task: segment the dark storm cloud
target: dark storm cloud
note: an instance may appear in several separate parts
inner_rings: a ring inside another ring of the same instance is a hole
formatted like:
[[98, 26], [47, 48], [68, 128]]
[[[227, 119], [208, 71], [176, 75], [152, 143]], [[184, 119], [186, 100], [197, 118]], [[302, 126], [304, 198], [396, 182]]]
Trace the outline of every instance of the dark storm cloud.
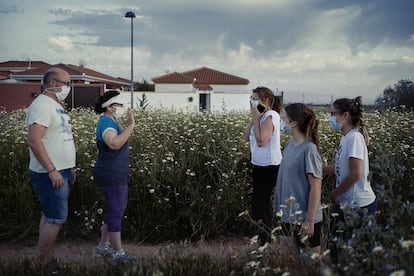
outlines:
[[[75, 33], [84, 37], [97, 37], [96, 46], [120, 47], [124, 46], [125, 47], [129, 46], [130, 32], [130, 20], [124, 17], [126, 9], [100, 10], [82, 10], [60, 9], [56, 9], [54, 10], [49, 10], [49, 13], [55, 16], [53, 21], [50, 23], [60, 26], [69, 32]], [[82, 43], [74, 41], [75, 44], [82, 44]]]
[[332, 10], [353, 7], [359, 9], [359, 14], [351, 24], [345, 30], [349, 40], [349, 44], [355, 49], [362, 44], [366, 44], [373, 47], [382, 42], [386, 41], [392, 44], [405, 45], [412, 45], [410, 38], [414, 33], [414, 1], [410, 0], [399, 0], [395, 1], [381, 0], [372, 0], [368, 1], [318, 1], [315, 7], [324, 10]]
[[[177, 6], [159, 11], [149, 10], [152, 18], [156, 21], [160, 29], [168, 33], [173, 33], [182, 38], [181, 43], [187, 43], [186, 37], [193, 37], [193, 43], [202, 42], [210, 42], [218, 37], [218, 33], [226, 34], [225, 46], [231, 49], [237, 48], [240, 42], [244, 42], [263, 54], [272, 51], [279, 51], [282, 55], [286, 50], [306, 47], [306, 41], [317, 33], [319, 26], [312, 23], [327, 12], [353, 9], [357, 15], [345, 25], [339, 26], [337, 32], [347, 38], [349, 46], [355, 50], [361, 46], [374, 47], [383, 42], [399, 45], [412, 45], [410, 38], [414, 33], [414, 1], [408, 0], [390, 1], [386, 0], [368, 1], [310, 1], [281, 8], [277, 6], [258, 6], [255, 10], [250, 6], [236, 6], [229, 9], [224, 9], [219, 5], [209, 7], [197, 6], [187, 7]], [[323, 22], [328, 25], [333, 22]]]
[[[242, 42], [251, 47], [260, 55], [265, 55], [270, 52], [282, 55], [289, 51], [306, 47], [306, 42], [319, 28], [312, 23], [325, 13], [330, 11], [350, 9], [357, 11], [352, 20], [338, 30], [346, 39], [349, 46], [356, 51], [361, 47], [373, 47], [384, 42], [399, 45], [412, 45], [411, 37], [414, 33], [414, 0], [399, 0], [395, 1], [381, 0], [361, 1], [357, 0], [337, 1], [326, 0], [288, 1], [284, 5], [264, 4], [259, 1], [257, 5], [247, 4], [243, 1], [212, 1], [208, 2], [188, 1], [143, 1], [137, 3], [141, 8], [132, 9], [138, 17], [134, 21], [134, 37], [136, 42], [157, 53], [190, 50], [196, 55], [203, 53], [205, 49], [215, 47], [218, 38], [221, 34], [224, 38], [221, 42], [224, 49], [237, 49]], [[102, 46], [128, 47], [129, 21], [123, 17], [128, 8], [106, 9], [104, 4], [102, 9], [57, 9], [49, 10], [51, 23], [62, 27], [62, 31], [95, 36], [97, 45]], [[4, 14], [21, 12], [24, 10], [16, 5], [0, 4], [0, 13]]]
[[16, 4], [12, 5], [7, 3], [1, 3], [0, 6], [0, 14], [17, 14], [25, 12], [23, 8], [19, 8]]
[[[240, 5], [232, 6], [225, 2], [208, 4], [204, 3], [161, 2], [143, 1], [141, 10], [133, 10], [138, 17], [134, 20], [134, 45], [140, 45], [149, 49], [155, 54], [172, 53], [184, 53], [189, 56], [200, 56], [208, 49], [214, 52], [218, 37], [222, 35], [221, 46], [226, 50], [237, 50], [242, 42], [254, 49], [254, 54], [265, 56], [270, 53], [284, 56], [287, 52], [307, 48], [307, 41], [311, 40], [321, 26], [314, 24], [318, 19], [331, 11], [352, 10], [352, 17], [345, 24], [337, 26], [337, 32], [343, 36], [354, 53], [361, 49], [372, 48], [384, 42], [397, 45], [412, 45], [410, 38], [414, 33], [414, 1], [409, 0], [389, 1], [385, 0], [369, 1], [325, 1], [292, 2], [289, 6], [265, 5], [252, 6]], [[124, 18], [126, 8], [111, 10], [73, 10], [63, 9], [51, 10], [50, 13], [63, 19], [56, 19], [52, 22], [65, 28], [69, 31], [95, 36], [97, 46], [129, 47], [130, 34], [129, 19]], [[321, 22], [328, 25], [333, 22]], [[351, 15], [345, 14], [345, 19]]]

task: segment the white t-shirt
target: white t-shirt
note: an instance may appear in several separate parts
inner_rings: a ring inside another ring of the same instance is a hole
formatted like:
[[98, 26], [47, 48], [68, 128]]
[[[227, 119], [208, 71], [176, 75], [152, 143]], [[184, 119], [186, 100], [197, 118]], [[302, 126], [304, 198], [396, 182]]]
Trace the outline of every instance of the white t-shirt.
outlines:
[[348, 191], [339, 196], [339, 201], [341, 205], [346, 204], [352, 208], [357, 207], [363, 207], [373, 203], [376, 197], [370, 184], [369, 173], [369, 167], [368, 150], [363, 135], [358, 130], [354, 129], [341, 138], [340, 144], [336, 154], [335, 161], [336, 187], [340, 185], [345, 177], [349, 174], [349, 160], [351, 157], [363, 160], [363, 169], [361, 177]]
[[[47, 128], [42, 139], [44, 145], [47, 153], [57, 170], [61, 170], [75, 167], [76, 163], [76, 154], [72, 131], [72, 127], [69, 116], [62, 106], [54, 100], [47, 96], [41, 94], [33, 101], [28, 110], [26, 118], [26, 125], [28, 126], [35, 123], [46, 127]], [[47, 172], [38, 161], [30, 148], [30, 160], [29, 169], [35, 172], [42, 173]]]
[[273, 110], [269, 110], [262, 115], [259, 122], [260, 126], [269, 116], [271, 116], [274, 129], [271, 137], [266, 145], [259, 147], [256, 140], [254, 132], [254, 126], [251, 128], [249, 140], [250, 140], [251, 155], [251, 163], [254, 165], [260, 166], [279, 165], [281, 161], [282, 157], [280, 143], [280, 116], [277, 112]]

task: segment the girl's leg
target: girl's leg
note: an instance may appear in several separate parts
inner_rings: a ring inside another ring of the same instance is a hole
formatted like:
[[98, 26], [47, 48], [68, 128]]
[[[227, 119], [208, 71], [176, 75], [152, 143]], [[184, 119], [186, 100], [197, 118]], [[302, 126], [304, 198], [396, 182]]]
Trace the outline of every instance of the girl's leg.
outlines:
[[108, 227], [106, 223], [104, 223], [101, 228], [101, 235], [100, 242], [103, 243], [108, 243], [110, 239], [108, 231]]

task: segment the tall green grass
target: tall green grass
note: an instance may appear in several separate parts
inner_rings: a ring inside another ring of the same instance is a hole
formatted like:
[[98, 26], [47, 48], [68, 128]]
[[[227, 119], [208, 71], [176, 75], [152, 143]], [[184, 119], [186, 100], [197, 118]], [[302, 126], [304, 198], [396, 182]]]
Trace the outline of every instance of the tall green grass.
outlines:
[[[253, 234], [256, 228], [248, 221], [238, 215], [249, 208], [251, 189], [251, 166], [249, 160], [249, 144], [242, 139], [244, 129], [249, 120], [249, 114], [245, 112], [217, 113], [184, 113], [161, 110], [136, 110], [136, 129], [130, 140], [131, 161], [128, 206], [123, 224], [123, 238], [147, 242], [209, 239], [221, 236]], [[413, 247], [402, 247], [400, 243], [414, 239], [413, 221], [414, 177], [414, 114], [410, 112], [395, 112], [391, 110], [383, 113], [371, 112], [365, 115], [371, 139], [369, 146], [373, 187], [378, 197], [379, 208], [378, 227], [372, 235], [379, 238], [373, 244], [389, 251], [389, 263], [400, 263], [396, 258], [400, 250], [407, 250], [412, 265]], [[29, 181], [28, 172], [28, 150], [26, 141], [27, 131], [24, 123], [25, 112], [23, 110], [13, 113], [0, 113], [0, 199], [0, 240], [10, 242], [36, 236], [40, 208]], [[72, 187], [69, 206], [69, 217], [61, 237], [73, 239], [84, 238], [97, 238], [104, 214], [103, 198], [93, 182], [92, 171], [97, 154], [95, 143], [95, 127], [98, 117], [89, 109], [74, 109], [71, 114], [77, 151], [77, 183]], [[320, 123], [321, 149], [323, 159], [326, 164], [333, 162], [340, 135], [329, 128], [327, 110], [318, 109], [317, 113]], [[325, 177], [323, 183], [322, 203], [329, 205], [329, 193], [334, 185], [334, 177]], [[357, 260], [358, 254], [351, 254], [348, 259]], [[289, 137], [282, 135], [282, 147]], [[324, 236], [330, 237], [326, 226]], [[329, 216], [325, 216], [325, 224], [328, 225]], [[386, 240], [393, 240], [392, 245]]]

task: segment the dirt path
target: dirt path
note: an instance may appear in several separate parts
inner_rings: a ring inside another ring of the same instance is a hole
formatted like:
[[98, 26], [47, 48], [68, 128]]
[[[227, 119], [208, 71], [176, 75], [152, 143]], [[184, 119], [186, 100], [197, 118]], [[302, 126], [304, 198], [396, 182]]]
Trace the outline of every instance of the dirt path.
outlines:
[[[180, 247], [184, 248], [187, 254], [208, 253], [214, 255], [229, 255], [238, 254], [251, 248], [248, 241], [242, 238], [226, 238], [228, 239], [216, 240], [208, 242], [187, 243], [183, 242], [179, 243], [142, 244], [137, 244], [124, 242], [124, 249], [131, 255], [137, 258], [144, 257], [155, 256], [159, 255], [162, 251], [169, 247]], [[62, 241], [55, 244], [54, 256], [58, 257], [61, 262], [81, 262], [92, 265], [102, 263], [102, 258], [96, 258], [94, 253], [96, 242], [88, 241]], [[31, 240], [14, 244], [0, 244], [0, 259], [12, 259], [30, 257], [36, 257], [36, 240]]]

